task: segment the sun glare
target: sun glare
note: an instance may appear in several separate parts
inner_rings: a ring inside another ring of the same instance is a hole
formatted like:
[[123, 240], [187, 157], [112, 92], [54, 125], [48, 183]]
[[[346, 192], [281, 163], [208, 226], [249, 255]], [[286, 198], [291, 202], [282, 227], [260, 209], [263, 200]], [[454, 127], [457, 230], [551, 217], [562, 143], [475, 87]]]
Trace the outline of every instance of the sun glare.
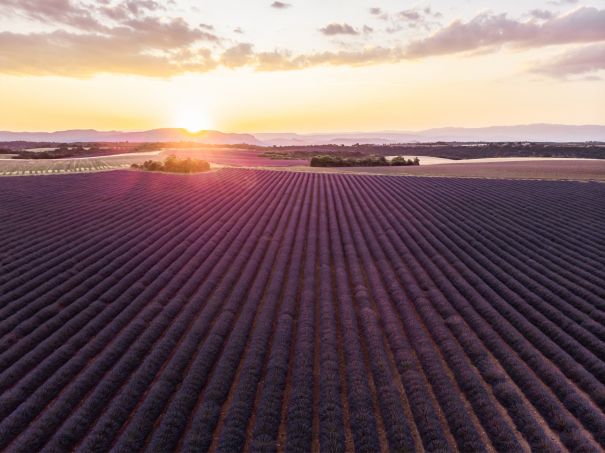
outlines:
[[183, 128], [192, 133], [196, 133], [205, 130], [211, 129], [212, 123], [210, 116], [202, 109], [191, 108], [182, 110], [177, 114], [175, 121], [175, 127]]

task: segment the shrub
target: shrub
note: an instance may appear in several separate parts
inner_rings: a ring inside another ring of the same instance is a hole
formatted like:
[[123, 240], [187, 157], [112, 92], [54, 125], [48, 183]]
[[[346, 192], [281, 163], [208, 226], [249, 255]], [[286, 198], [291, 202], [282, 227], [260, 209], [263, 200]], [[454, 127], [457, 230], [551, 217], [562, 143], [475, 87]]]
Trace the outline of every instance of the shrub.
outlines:
[[390, 165], [393, 166], [416, 166], [420, 165], [420, 161], [418, 157], [416, 157], [413, 159], [405, 159], [405, 157], [400, 156], [396, 156], [391, 160]]

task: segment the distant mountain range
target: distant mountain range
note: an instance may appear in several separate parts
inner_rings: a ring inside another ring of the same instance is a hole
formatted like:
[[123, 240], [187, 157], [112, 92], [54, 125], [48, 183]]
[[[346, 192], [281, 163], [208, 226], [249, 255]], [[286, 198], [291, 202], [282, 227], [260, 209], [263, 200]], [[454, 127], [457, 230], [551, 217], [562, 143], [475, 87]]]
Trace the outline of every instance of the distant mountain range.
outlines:
[[429, 129], [421, 131], [397, 131], [338, 133], [328, 134], [258, 133], [253, 135], [259, 140], [270, 145], [347, 144], [363, 143], [384, 144], [419, 142], [453, 141], [484, 142], [527, 141], [538, 142], [570, 142], [605, 141], [605, 126], [599, 125], [588, 125], [582, 126], [546, 124], [536, 124], [532, 125], [506, 126], [498, 126], [478, 128], [458, 128], [454, 127]]
[[20, 141], [43, 142], [71, 143], [78, 142], [178, 142], [183, 141], [207, 144], [239, 144], [244, 143], [258, 145], [263, 144], [252, 135], [248, 134], [225, 133], [217, 131], [203, 131], [196, 133], [191, 133], [185, 129], [171, 128], [163, 128], [146, 131], [134, 132], [85, 130], [72, 130], [52, 132], [6, 132], [0, 131], [0, 141]]
[[204, 131], [192, 133], [184, 129], [168, 128], [136, 132], [84, 130], [73, 130], [53, 132], [0, 132], [0, 141], [21, 141], [66, 143], [81, 142], [171, 142], [187, 141], [208, 144], [237, 144], [295, 146], [330, 144], [341, 144], [348, 145], [357, 143], [376, 144], [447, 141], [489, 142], [512, 141], [561, 142], [605, 141], [605, 125], [580, 125], [532, 124], [534, 125], [499, 126], [476, 128], [458, 128], [454, 127], [429, 129], [420, 131], [397, 131], [308, 134], [284, 133], [265, 133], [249, 134], [227, 133], [216, 131]]

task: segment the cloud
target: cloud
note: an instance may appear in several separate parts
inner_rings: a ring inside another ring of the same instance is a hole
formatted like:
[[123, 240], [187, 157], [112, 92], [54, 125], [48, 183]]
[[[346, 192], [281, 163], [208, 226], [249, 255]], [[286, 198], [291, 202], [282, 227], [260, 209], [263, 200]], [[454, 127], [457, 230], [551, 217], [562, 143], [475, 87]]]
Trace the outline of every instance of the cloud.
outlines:
[[254, 56], [255, 60], [255, 68], [261, 71], [275, 71], [300, 69], [300, 67], [293, 61], [291, 52], [287, 51], [276, 51], [270, 52], [262, 52], [258, 53]]
[[329, 64], [332, 65], [338, 65], [361, 66], [371, 64], [376, 64], [400, 61], [403, 55], [400, 49], [396, 48], [387, 48], [376, 46], [378, 47], [372, 47], [334, 52], [323, 52], [299, 57], [293, 61], [303, 66], [312, 66]]
[[20, 74], [49, 75], [65, 75], [75, 77], [87, 77], [100, 73], [114, 73], [166, 77], [187, 71], [195, 70], [199, 71], [211, 69], [217, 65], [212, 61], [208, 52], [203, 50], [189, 53], [186, 60], [174, 59], [174, 55], [179, 56], [179, 49], [167, 49], [155, 56], [145, 52], [146, 45], [123, 37], [118, 38], [89, 34], [85, 35], [59, 31], [50, 33], [39, 33], [26, 35], [7, 32], [0, 33], [0, 47], [4, 50], [0, 54], [0, 72]]
[[408, 45], [408, 57], [421, 57], [448, 54], [481, 49], [486, 47], [513, 44], [520, 47], [533, 47], [560, 44], [593, 42], [605, 40], [605, 10], [601, 10], [591, 7], [582, 7], [570, 13], [550, 19], [540, 25], [534, 22], [523, 22], [508, 18], [506, 14], [493, 15], [485, 13], [477, 16], [467, 23], [456, 21], [427, 38], [414, 41]]
[[253, 49], [253, 45], [249, 43], [241, 43], [230, 48], [223, 52], [220, 61], [223, 65], [229, 67], [234, 68], [249, 65], [255, 58]]
[[414, 22], [418, 21], [422, 19], [421, 13], [415, 10], [404, 10], [399, 13], [398, 16], [399, 17], [405, 20]]
[[430, 7], [425, 7], [423, 11], [425, 15], [434, 17], [435, 18], [440, 18], [444, 15], [443, 14], [437, 11], [436, 12], [432, 11], [432, 8]]
[[204, 45], [218, 45], [221, 39], [211, 32], [212, 27], [208, 25], [194, 27], [181, 17], [163, 18], [164, 5], [168, 3], [151, 0], [126, 0], [115, 3], [105, 0], [99, 0], [93, 5], [86, 5], [76, 0], [0, 0], [0, 13], [12, 18], [16, 14], [38, 22], [58, 26], [55, 31], [22, 33], [0, 32], [0, 72], [16, 74], [59, 75], [87, 77], [100, 73], [122, 73], [165, 77], [189, 71], [205, 71], [217, 66], [212, 54]]
[[[358, 49], [343, 50], [334, 52], [330, 51], [298, 55], [294, 55], [288, 51], [281, 51], [253, 53], [251, 48], [239, 49], [233, 53], [237, 55], [236, 65], [232, 63], [231, 67], [240, 66], [246, 64], [260, 71], [293, 70], [323, 65], [344, 66], [360, 66], [400, 61], [403, 57], [403, 51], [398, 48], [388, 48], [376, 46]], [[244, 55], [240, 59], [240, 53]]]
[[0, 0], [0, 12], [21, 15], [30, 19], [50, 24], [63, 24], [89, 31], [93, 30], [98, 31], [106, 28], [96, 16], [100, 15], [118, 22], [132, 18], [142, 17], [148, 13], [165, 10], [164, 5], [154, 0], [126, 0], [114, 5], [104, 0], [98, 1], [96, 6], [86, 5], [73, 0]]
[[31, 19], [47, 23], [59, 23], [80, 28], [95, 29], [103, 28], [100, 22], [95, 19], [89, 10], [84, 7], [69, 0], [0, 0], [0, 13], [4, 12], [7, 16], [18, 14]]
[[154, 0], [126, 0], [114, 5], [109, 2], [99, 2], [103, 4], [98, 8], [98, 12], [111, 19], [117, 21], [121, 21], [130, 18], [136, 18], [143, 17], [148, 14], [165, 10], [165, 7], [161, 4]]
[[271, 5], [272, 8], [279, 9], [286, 9], [292, 6], [291, 4], [279, 1], [274, 1]]
[[129, 0], [125, 2], [124, 1], [123, 5], [130, 10], [131, 14], [138, 15], [145, 11], [153, 11], [165, 9], [162, 5], [156, 1], [152, 0]]
[[157, 18], [148, 17], [143, 19], [134, 19], [124, 22], [122, 26], [111, 29], [107, 34], [109, 38], [117, 41], [116, 44], [125, 44], [134, 43], [141, 46], [158, 50], [185, 47], [200, 41], [209, 41], [213, 42], [218, 41], [218, 37], [215, 35], [202, 30], [190, 27], [186, 21], [182, 18], [175, 18], [169, 21], [163, 21]]
[[552, 12], [547, 10], [535, 9], [529, 12], [530, 16], [536, 19], [545, 20], [552, 19], [556, 15]]
[[436, 19], [442, 17], [441, 13], [432, 11], [431, 7], [427, 7], [423, 8], [414, 8], [401, 11], [395, 15], [395, 19], [402, 20], [408, 22], [426, 22], [432, 19]]
[[385, 21], [389, 21], [389, 14], [380, 8], [378, 7], [371, 7], [373, 8], [369, 8], [369, 11], [370, 15], [374, 16], [378, 19]]
[[[207, 29], [191, 27], [182, 17], [164, 19], [144, 13], [163, 9], [160, 4], [151, 0], [130, 0], [120, 3], [112, 20], [104, 24], [96, 21], [90, 13], [69, 0], [23, 0], [18, 3], [19, 13], [38, 21], [67, 24], [77, 28], [75, 32], [63, 27], [52, 32], [15, 33], [11, 32], [0, 32], [0, 72], [17, 74], [56, 75], [87, 77], [100, 73], [116, 73], [146, 75], [164, 77], [192, 70], [207, 70], [216, 66], [211, 54], [202, 44], [216, 44], [221, 40]], [[0, 0], [0, 6], [4, 8], [17, 8], [15, 0]], [[97, 14], [104, 14], [105, 1], [97, 2]]]
[[[318, 30], [326, 36], [360, 36], [356, 39], [335, 43], [332, 38], [329, 48], [298, 54], [292, 49], [270, 50], [256, 49], [241, 36], [223, 39], [214, 33], [214, 26], [202, 23], [194, 27], [181, 17], [170, 17], [164, 8], [167, 3], [154, 0], [99, 0], [87, 6], [77, 0], [0, 0], [0, 13], [9, 17], [14, 14], [58, 27], [55, 31], [22, 33], [0, 32], [0, 73], [86, 77], [101, 73], [137, 74], [147, 76], [168, 77], [189, 72], [205, 72], [220, 66], [232, 68], [247, 66], [260, 71], [300, 69], [322, 65], [356, 66], [387, 63], [462, 52], [491, 52], [503, 45], [517, 49], [565, 44], [605, 43], [605, 11], [592, 7], [581, 7], [559, 17], [545, 10], [531, 10], [523, 20], [511, 18], [504, 14], [482, 13], [468, 21], [458, 20], [441, 27], [436, 20], [440, 15], [429, 7], [409, 9], [389, 15], [379, 8], [371, 8], [369, 13], [382, 20], [385, 15], [395, 31], [405, 27], [418, 29], [439, 26], [435, 33], [403, 44], [362, 46], [358, 42], [373, 42], [381, 36], [374, 33], [374, 23], [356, 28], [346, 23], [331, 23]], [[591, 74], [602, 68], [603, 52], [601, 45], [572, 50], [531, 70], [562, 78], [567, 74]]]
[[318, 30], [322, 33], [327, 36], [342, 35], [357, 35], [360, 33], [351, 26], [351, 25], [344, 23], [345, 24], [332, 23]]
[[433, 12], [430, 7], [423, 8], [414, 8], [401, 11], [394, 15], [382, 14], [381, 19], [386, 20], [390, 20], [390, 25], [384, 30], [388, 33], [396, 33], [407, 28], [416, 29], [421, 28], [425, 30], [428, 30], [440, 24], [435, 20], [443, 16], [438, 12]]
[[217, 41], [218, 37], [208, 32], [212, 27], [201, 23], [200, 28], [206, 28], [205, 32], [191, 28], [183, 18], [174, 18], [162, 19], [158, 16], [148, 14], [164, 11], [164, 5], [154, 0], [126, 0], [114, 5], [108, 0], [97, 1], [95, 6], [88, 6], [73, 0], [0, 0], [0, 14], [18, 14], [37, 21], [53, 25], [68, 25], [86, 33], [97, 32], [105, 35], [126, 34], [130, 31], [142, 38], [146, 35], [150, 36], [155, 33], [167, 33], [169, 38], [177, 34], [187, 33], [191, 38]]
[[546, 45], [591, 42], [605, 40], [605, 10], [600, 10], [593, 7], [581, 7], [567, 14], [552, 19], [541, 25], [536, 27], [535, 39], [522, 43], [530, 46], [535, 45]]
[[544, 74], [556, 78], [565, 78], [572, 75], [587, 74], [592, 74], [601, 70], [605, 70], [605, 43], [600, 43], [582, 47], [578, 49], [571, 50], [564, 53], [550, 62], [535, 66], [533, 72]]

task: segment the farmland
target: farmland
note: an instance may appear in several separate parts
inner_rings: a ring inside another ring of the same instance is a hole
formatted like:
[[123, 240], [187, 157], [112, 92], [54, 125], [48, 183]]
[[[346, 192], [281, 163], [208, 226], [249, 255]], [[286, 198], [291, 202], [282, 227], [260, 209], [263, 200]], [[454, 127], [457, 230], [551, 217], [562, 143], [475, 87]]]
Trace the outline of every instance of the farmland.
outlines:
[[[454, 178], [524, 179], [549, 180], [598, 181], [605, 181], [605, 160], [577, 159], [508, 161], [496, 162], [455, 161], [455, 163], [422, 164], [424, 158], [420, 158], [421, 166], [391, 167], [365, 167], [313, 168], [297, 165], [281, 168], [281, 170], [303, 172], [352, 174], [369, 175], [444, 177]], [[262, 167], [266, 169], [273, 169], [269, 167]]]
[[45, 451], [325, 451], [599, 451], [605, 447], [605, 184], [593, 182], [506, 180], [373, 176], [227, 168], [203, 174], [185, 176], [128, 171], [0, 179], [0, 451]]
[[257, 149], [235, 148], [205, 147], [199, 147], [195, 148], [165, 148], [162, 154], [174, 154], [183, 158], [191, 158], [202, 159], [220, 165], [242, 167], [257, 167], [261, 166], [276, 167], [280, 167], [298, 165], [308, 165], [308, 160], [304, 159], [274, 159], [262, 156]]
[[133, 164], [141, 164], [145, 161], [151, 159], [162, 160], [169, 155], [173, 154], [181, 158], [188, 158], [205, 160], [217, 166], [252, 167], [278, 167], [309, 164], [306, 160], [283, 160], [260, 157], [256, 150], [213, 147], [200, 147], [196, 148], [167, 148], [156, 151], [120, 153], [96, 156], [55, 159], [13, 159], [6, 155], [0, 155], [0, 176], [20, 176], [73, 173], [85, 173], [116, 170], [128, 168]]
[[0, 176], [20, 176], [77, 173], [88, 173], [128, 168], [134, 163], [141, 163], [147, 159], [153, 158], [157, 154], [153, 153], [143, 153], [134, 155], [122, 155], [98, 157], [82, 158], [42, 160], [0, 159]]

